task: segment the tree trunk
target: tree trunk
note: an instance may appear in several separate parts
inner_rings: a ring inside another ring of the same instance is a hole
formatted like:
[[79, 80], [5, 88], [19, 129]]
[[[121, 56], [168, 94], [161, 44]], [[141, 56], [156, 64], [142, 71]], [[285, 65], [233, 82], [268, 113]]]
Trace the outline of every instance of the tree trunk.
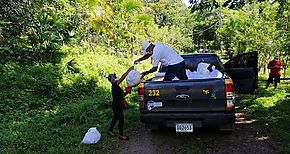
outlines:
[[266, 65], [265, 63], [263, 68], [264, 68], [263, 74], [266, 74], [267, 67], [267, 63]]

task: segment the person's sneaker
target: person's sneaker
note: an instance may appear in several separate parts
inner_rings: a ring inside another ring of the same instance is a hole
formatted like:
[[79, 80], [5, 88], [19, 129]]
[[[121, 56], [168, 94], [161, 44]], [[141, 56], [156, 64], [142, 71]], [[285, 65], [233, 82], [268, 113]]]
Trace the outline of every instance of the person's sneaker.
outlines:
[[111, 136], [115, 136], [115, 134], [111, 131], [106, 132]]
[[129, 140], [129, 137], [125, 135], [119, 135], [119, 139], [122, 140]]

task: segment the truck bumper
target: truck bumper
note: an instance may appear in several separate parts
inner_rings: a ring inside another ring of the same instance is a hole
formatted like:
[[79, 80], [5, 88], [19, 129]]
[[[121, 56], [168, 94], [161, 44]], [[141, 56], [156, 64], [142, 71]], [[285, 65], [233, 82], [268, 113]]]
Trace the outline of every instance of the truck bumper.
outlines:
[[194, 128], [211, 127], [215, 127], [222, 126], [228, 124], [233, 124], [235, 120], [235, 117], [234, 112], [227, 113], [223, 112], [217, 112], [215, 113], [145, 113], [141, 114], [141, 120], [143, 123], [157, 126], [174, 127], [176, 123], [193, 123], [194, 127]]

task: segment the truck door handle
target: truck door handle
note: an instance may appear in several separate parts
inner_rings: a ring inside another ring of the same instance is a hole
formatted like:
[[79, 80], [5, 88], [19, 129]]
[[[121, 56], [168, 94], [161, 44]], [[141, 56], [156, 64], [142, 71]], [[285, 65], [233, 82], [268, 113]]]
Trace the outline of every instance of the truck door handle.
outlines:
[[176, 90], [180, 92], [184, 92], [189, 90], [191, 88], [189, 87], [176, 87]]
[[190, 98], [190, 96], [186, 94], [180, 94], [176, 96], [177, 99], [186, 100]]

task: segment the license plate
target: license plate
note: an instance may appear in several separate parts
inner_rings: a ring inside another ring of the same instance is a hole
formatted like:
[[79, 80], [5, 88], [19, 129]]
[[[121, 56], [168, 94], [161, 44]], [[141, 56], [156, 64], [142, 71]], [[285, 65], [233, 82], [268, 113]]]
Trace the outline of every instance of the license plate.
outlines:
[[176, 132], [193, 132], [193, 124], [191, 123], [176, 123]]

